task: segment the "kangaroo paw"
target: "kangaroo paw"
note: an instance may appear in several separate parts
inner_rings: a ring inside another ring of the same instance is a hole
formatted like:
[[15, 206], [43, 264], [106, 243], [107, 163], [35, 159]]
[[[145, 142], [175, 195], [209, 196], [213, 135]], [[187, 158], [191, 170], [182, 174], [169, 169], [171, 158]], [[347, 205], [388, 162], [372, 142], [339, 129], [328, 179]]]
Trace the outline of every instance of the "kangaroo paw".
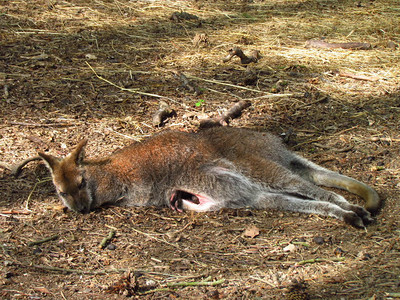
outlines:
[[344, 213], [343, 219], [346, 223], [351, 225], [357, 228], [365, 228], [365, 226], [362, 218], [355, 213], [355, 212], [350, 211], [345, 214]]
[[358, 215], [362, 220], [365, 225], [367, 225], [373, 222], [374, 222], [374, 220], [371, 216], [370, 212], [367, 211], [367, 210], [360, 206], [356, 205], [351, 205], [350, 209]]
[[170, 200], [170, 208], [173, 210], [180, 212], [184, 211], [183, 210], [182, 204], [183, 204], [181, 195], [181, 191], [176, 191], [171, 195]]

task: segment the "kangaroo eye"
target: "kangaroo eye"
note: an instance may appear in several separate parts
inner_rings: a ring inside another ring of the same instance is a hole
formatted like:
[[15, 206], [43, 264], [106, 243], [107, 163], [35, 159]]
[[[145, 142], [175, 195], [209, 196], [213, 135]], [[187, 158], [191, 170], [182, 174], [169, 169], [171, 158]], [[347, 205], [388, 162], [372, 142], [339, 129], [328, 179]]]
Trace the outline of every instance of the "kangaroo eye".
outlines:
[[68, 195], [67, 193], [63, 192], [59, 192], [60, 196], [65, 197], [69, 196]]

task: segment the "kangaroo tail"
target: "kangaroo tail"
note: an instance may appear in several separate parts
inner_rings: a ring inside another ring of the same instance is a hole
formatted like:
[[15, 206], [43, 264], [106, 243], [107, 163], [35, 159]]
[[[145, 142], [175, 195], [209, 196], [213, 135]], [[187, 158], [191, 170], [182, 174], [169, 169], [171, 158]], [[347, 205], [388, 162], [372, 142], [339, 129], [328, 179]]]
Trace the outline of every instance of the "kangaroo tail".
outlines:
[[329, 172], [313, 172], [312, 176], [313, 180], [316, 184], [330, 187], [334, 187], [346, 190], [361, 197], [366, 201], [365, 208], [372, 213], [375, 213], [380, 207], [381, 201], [376, 191], [369, 186], [359, 181], [349, 177], [327, 170]]
[[369, 186], [355, 179], [349, 177], [329, 170], [315, 164], [301, 157], [296, 157], [296, 159], [291, 162], [291, 169], [304, 178], [318, 185], [329, 187], [333, 187], [346, 190], [361, 197], [365, 200], [365, 208], [372, 213], [376, 213], [381, 205], [381, 199], [375, 190]]

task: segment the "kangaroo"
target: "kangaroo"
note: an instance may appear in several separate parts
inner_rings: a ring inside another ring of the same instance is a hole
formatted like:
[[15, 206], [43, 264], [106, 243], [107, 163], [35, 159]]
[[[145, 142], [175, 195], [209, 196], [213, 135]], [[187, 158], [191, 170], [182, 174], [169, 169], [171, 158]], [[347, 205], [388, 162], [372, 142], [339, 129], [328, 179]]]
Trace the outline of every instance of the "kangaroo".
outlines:
[[[107, 203], [124, 206], [168, 206], [179, 212], [184, 210], [203, 211], [217, 210], [221, 208], [236, 208], [249, 207], [259, 209], [276, 209], [335, 217], [353, 226], [362, 228], [373, 221], [370, 214], [376, 212], [380, 206], [380, 198], [374, 189], [354, 179], [326, 169], [307, 160], [286, 149], [278, 137], [268, 133], [228, 127], [215, 127], [195, 133], [188, 133], [176, 131], [167, 131], [126, 147], [103, 159], [91, 160], [85, 159], [84, 150], [87, 140], [82, 140], [69, 155], [62, 159], [43, 153], [38, 153], [51, 171], [53, 182], [58, 194], [65, 206], [74, 211], [86, 213]], [[366, 201], [365, 208], [350, 203], [342, 196], [319, 187], [319, 185], [343, 189], [360, 196]]]

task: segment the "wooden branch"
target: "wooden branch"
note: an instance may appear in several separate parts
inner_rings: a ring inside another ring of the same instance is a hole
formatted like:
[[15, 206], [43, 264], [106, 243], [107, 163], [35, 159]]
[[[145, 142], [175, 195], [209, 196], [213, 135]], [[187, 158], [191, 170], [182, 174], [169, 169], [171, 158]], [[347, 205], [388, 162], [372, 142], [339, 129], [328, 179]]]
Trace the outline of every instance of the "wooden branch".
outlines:
[[296, 265], [300, 265], [316, 263], [323, 262], [340, 262], [345, 260], [345, 257], [334, 257], [332, 258], [327, 259], [323, 258], [319, 258], [304, 260], [297, 262]]
[[156, 94], [149, 93], [138, 91], [140, 90], [125, 88], [120, 86], [112, 82], [97, 74], [97, 73], [91, 65], [86, 61], [86, 63], [88, 66], [90, 68], [97, 78], [119, 89], [122, 91], [125, 91], [142, 95], [159, 98], [164, 98], [170, 100], [174, 102], [178, 102], [177, 101], [171, 98], [164, 96]]
[[[151, 234], [143, 232], [132, 227], [128, 227], [129, 229], [134, 231], [138, 233], [146, 236], [157, 241], [164, 243], [173, 247], [181, 251], [182, 251], [179, 246], [171, 243], [162, 239], [160, 239], [151, 235]], [[186, 249], [185, 251], [187, 251]]]
[[99, 247], [102, 249], [104, 249], [109, 242], [115, 237], [116, 231], [117, 230], [111, 229], [107, 237], [103, 238], [103, 239], [100, 244]]
[[196, 282], [187, 282], [169, 283], [166, 285], [169, 287], [176, 287], [181, 286], [179, 287], [196, 286], [213, 286], [221, 284], [226, 281], [224, 280], [226, 279], [222, 279], [214, 281], [208, 281], [212, 278], [208, 277], [202, 281]]
[[222, 85], [232, 87], [249, 91], [261, 93], [267, 94], [268, 93], [260, 90], [253, 89], [246, 87], [232, 84], [223, 82], [216, 80], [207, 79], [201, 78], [191, 75], [187, 75], [188, 78], [196, 79], [197, 80], [201, 80], [206, 82], [210, 82], [210, 83]]
[[228, 50], [228, 54], [222, 61], [225, 63], [231, 60], [233, 58], [231, 57], [237, 56], [240, 58], [241, 62], [241, 64], [248, 64], [252, 62], [256, 62], [263, 56], [261, 56], [259, 51], [258, 50], [254, 50], [247, 56], [244, 54], [242, 50], [238, 47], [234, 47]]
[[55, 240], [59, 238], [59, 235], [52, 235], [54, 236], [47, 237], [40, 240], [35, 241], [31, 242], [28, 243], [28, 246], [32, 246], [41, 244], [46, 243], [46, 242]]
[[338, 74], [339, 76], [344, 77], [350, 78], [358, 80], [369, 81], [378, 81], [379, 79], [379, 78], [375, 76], [371, 77], [370, 76], [358, 75], [346, 72], [340, 71]]
[[242, 111], [251, 105], [251, 101], [241, 100], [235, 104], [225, 113], [219, 116], [218, 117], [205, 119], [200, 121], [200, 128], [207, 128], [221, 126], [227, 126], [232, 118], [233, 119], [240, 117], [242, 113]]
[[154, 293], [159, 292], [169, 292], [172, 290], [168, 288], [157, 288], [152, 290], [151, 290], [143, 292], [144, 293], [140, 293], [140, 295], [145, 295]]
[[97, 271], [80, 270], [76, 269], [64, 268], [50, 266], [36, 265], [27, 265], [21, 264], [22, 266], [27, 267], [31, 267], [36, 268], [42, 270], [57, 272], [66, 273], [85, 274], [86, 275], [104, 275], [112, 273], [123, 273], [129, 271], [126, 269], [116, 269]]
[[154, 126], [161, 126], [165, 120], [166, 119], [177, 115], [174, 109], [170, 108], [170, 107], [166, 102], [162, 101], [160, 101], [159, 109], [154, 113], [153, 117], [152, 122]]
[[24, 210], [18, 210], [12, 209], [10, 210], [6, 210], [0, 211], [0, 215], [28, 215], [32, 212]]
[[46, 123], [44, 124], [40, 123], [36, 123], [18, 122], [12, 121], [8, 124], [15, 125], [31, 127], [65, 127], [76, 126], [76, 124], [64, 123]]
[[16, 177], [18, 177], [21, 172], [22, 168], [27, 164], [32, 161], [41, 160], [41, 157], [39, 156], [34, 156], [36, 157], [31, 157], [25, 160], [20, 163], [13, 165], [9, 165], [3, 162], [0, 162], [0, 167], [5, 169], [10, 170], [10, 174]]
[[373, 46], [369, 43], [352, 42], [344, 43], [329, 43], [324, 41], [318, 40], [308, 40], [306, 43], [305, 47], [308, 48], [329, 48], [333, 49], [338, 48], [346, 49], [359, 50], [371, 50]]

